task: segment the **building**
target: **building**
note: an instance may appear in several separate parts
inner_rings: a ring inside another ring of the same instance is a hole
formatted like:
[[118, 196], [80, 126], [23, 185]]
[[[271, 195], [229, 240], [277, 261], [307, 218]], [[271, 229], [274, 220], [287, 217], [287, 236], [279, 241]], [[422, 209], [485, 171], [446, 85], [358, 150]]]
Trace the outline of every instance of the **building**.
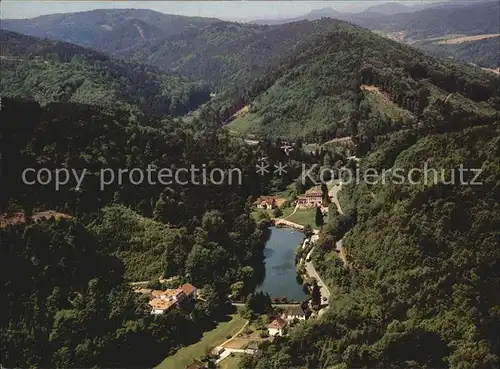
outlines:
[[160, 290], [154, 290], [150, 292], [150, 299], [149, 304], [152, 308], [151, 313], [154, 314], [162, 314], [170, 309], [185, 298], [185, 295], [182, 289], [169, 289], [164, 291]]
[[306, 191], [307, 192], [303, 195], [298, 196], [297, 201], [297, 205], [300, 207], [313, 207], [322, 206], [323, 202], [323, 194], [321, 188], [321, 186], [316, 186], [312, 188]]
[[300, 305], [296, 305], [298, 306], [293, 306], [288, 308], [281, 317], [288, 322], [292, 322], [296, 319], [301, 320], [306, 320], [306, 315], [304, 311]]
[[164, 291], [162, 290], [155, 290], [151, 291], [150, 295], [150, 299], [160, 299], [162, 300], [178, 302], [183, 300], [186, 296], [181, 288], [177, 288], [179, 289], [168, 289]]
[[192, 285], [188, 283], [184, 283], [180, 288], [183, 292], [186, 297], [190, 299], [196, 300], [197, 298], [197, 288]]
[[287, 325], [287, 322], [280, 317], [276, 319], [268, 325], [268, 331], [270, 336], [283, 336], [285, 332], [285, 329]]
[[270, 196], [260, 196], [254, 203], [258, 209], [272, 209], [276, 207], [277, 207], [276, 200], [274, 197]]
[[169, 310], [175, 305], [176, 305], [176, 301], [169, 300], [165, 300], [160, 298], [154, 298], [149, 301], [149, 305], [151, 306], [151, 314], [158, 315], [158, 314], [162, 314]]
[[192, 284], [186, 283], [177, 289], [157, 290], [152, 290], [149, 295], [150, 299], [149, 304], [151, 307], [151, 314], [162, 314], [177, 305], [185, 299], [196, 300], [197, 296], [197, 290]]

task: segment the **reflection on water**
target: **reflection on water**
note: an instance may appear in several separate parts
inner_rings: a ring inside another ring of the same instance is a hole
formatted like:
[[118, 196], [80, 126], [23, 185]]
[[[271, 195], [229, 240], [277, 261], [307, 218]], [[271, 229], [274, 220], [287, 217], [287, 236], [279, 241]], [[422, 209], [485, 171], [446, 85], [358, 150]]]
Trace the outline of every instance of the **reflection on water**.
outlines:
[[284, 263], [277, 265], [272, 266], [273, 270], [275, 270], [282, 274], [290, 270], [291, 269], [295, 269], [295, 264], [290, 261], [285, 261]]
[[304, 237], [302, 233], [286, 228], [279, 228], [271, 227], [271, 234], [264, 251], [265, 261], [265, 277], [261, 285], [257, 287], [257, 291], [263, 291], [268, 293], [272, 298], [277, 297], [286, 297], [292, 300], [302, 301], [308, 297], [304, 292], [301, 285], [297, 282], [297, 278], [295, 264], [295, 250], [302, 242]]
[[264, 250], [263, 255], [264, 253], [264, 258], [266, 259], [271, 258], [274, 253], [274, 251], [266, 246], [266, 248]]

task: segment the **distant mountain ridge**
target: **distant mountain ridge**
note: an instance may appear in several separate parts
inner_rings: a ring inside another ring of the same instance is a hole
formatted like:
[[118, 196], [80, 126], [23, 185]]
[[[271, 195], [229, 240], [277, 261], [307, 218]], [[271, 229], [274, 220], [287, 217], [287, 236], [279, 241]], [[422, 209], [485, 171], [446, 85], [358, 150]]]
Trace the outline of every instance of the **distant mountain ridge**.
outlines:
[[110, 108], [118, 108], [137, 113], [145, 113], [158, 116], [183, 115], [210, 99], [210, 87], [207, 83], [196, 82], [172, 73], [163, 72], [156, 68], [114, 59], [100, 52], [68, 43], [41, 39], [0, 29], [1, 60], [0, 83], [0, 93], [4, 96], [31, 98], [44, 104], [52, 102], [78, 102]]
[[361, 13], [378, 13], [386, 15], [392, 15], [400, 13], [406, 13], [411, 12], [416, 10], [412, 6], [408, 6], [400, 3], [391, 2], [389, 3], [379, 4], [371, 6]]
[[30, 19], [6, 19], [1, 22], [0, 28], [41, 38], [45, 38], [73, 43], [85, 47], [91, 47], [109, 54], [125, 47], [135, 47], [145, 42], [181, 34], [188, 30], [220, 22], [220, 20], [213, 18], [189, 17], [165, 14], [147, 9], [115, 9], [109, 10], [100, 9], [82, 12], [46, 15]]
[[408, 13], [399, 14], [395, 16], [387, 16], [359, 19], [353, 18], [353, 23], [372, 30], [382, 31], [386, 33], [391, 32], [404, 32], [404, 39], [418, 39], [456, 34], [463, 35], [469, 35], [495, 33], [499, 33], [499, 9], [500, 5], [498, 1], [486, 1], [473, 4], [450, 5], [439, 7], [435, 7]]
[[275, 25], [304, 20], [319, 19], [323, 17], [334, 18], [350, 22], [376, 32], [394, 40], [411, 44], [415, 47], [441, 57], [453, 57], [463, 61], [475, 63], [484, 67], [496, 68], [498, 64], [498, 48], [494, 41], [475, 41], [464, 44], [459, 47], [455, 45], [437, 45], [438, 40], [431, 41], [427, 39], [451, 37], [459, 35], [470, 35], [493, 34], [499, 33], [499, 5], [497, 1], [486, 0], [474, 2], [452, 1], [427, 3], [410, 6], [394, 2], [374, 5], [359, 13], [341, 13], [329, 8], [321, 9], [297, 18], [277, 20], [258, 20], [254, 23]]
[[[140, 63], [153, 65], [167, 71], [174, 71], [191, 79], [209, 81], [222, 88], [243, 84], [262, 75], [278, 65], [281, 61], [309, 42], [310, 37], [325, 32], [334, 23], [322, 22], [308, 25], [303, 16], [293, 20], [279, 20], [273, 26], [220, 21], [216, 19], [168, 15], [149, 10], [129, 9], [115, 9], [46, 16], [23, 20], [4, 20], [1, 26], [6, 29], [39, 37], [71, 42], [100, 51], [112, 56]], [[304, 16], [310, 21], [326, 18], [340, 18], [347, 22], [359, 25], [401, 42], [414, 42], [430, 37], [442, 37], [452, 34], [484, 34], [498, 28], [498, 4], [491, 2], [482, 2], [473, 4], [437, 3], [421, 4], [415, 10], [425, 5], [428, 9], [396, 14], [384, 15], [373, 10], [389, 12], [408, 10], [409, 6], [393, 3], [375, 5], [360, 13], [340, 13], [331, 8], [318, 9]], [[490, 42], [477, 47], [478, 43], [464, 44], [459, 51], [446, 45], [437, 47], [413, 43], [415, 47], [430, 51], [442, 57], [453, 56], [469, 62], [477, 62], [484, 67], [495, 68], [490, 62], [496, 58], [494, 44]], [[481, 54], [476, 58], [472, 57], [477, 49]]]
[[327, 17], [350, 21], [354, 19], [361, 19], [374, 17], [378, 17], [386, 15], [393, 15], [403, 13], [408, 13], [420, 10], [444, 6], [460, 6], [465, 4], [462, 1], [460, 4], [448, 2], [440, 2], [438, 3], [432, 2], [414, 5], [407, 5], [395, 2], [387, 2], [389, 3], [376, 4], [358, 12], [341, 12], [329, 7], [313, 10], [304, 15], [290, 18], [274, 19], [256, 19], [245, 21], [249, 23], [273, 25], [281, 24], [305, 20], [315, 20]]

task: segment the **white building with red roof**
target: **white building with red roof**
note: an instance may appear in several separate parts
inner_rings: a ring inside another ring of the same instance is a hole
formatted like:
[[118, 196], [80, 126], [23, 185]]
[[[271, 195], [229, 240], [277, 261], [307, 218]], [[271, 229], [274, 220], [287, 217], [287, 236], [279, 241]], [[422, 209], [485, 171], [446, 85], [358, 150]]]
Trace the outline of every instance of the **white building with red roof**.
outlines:
[[270, 336], [283, 336], [285, 332], [284, 331], [287, 325], [287, 322], [280, 317], [278, 317], [268, 325], [268, 331]]

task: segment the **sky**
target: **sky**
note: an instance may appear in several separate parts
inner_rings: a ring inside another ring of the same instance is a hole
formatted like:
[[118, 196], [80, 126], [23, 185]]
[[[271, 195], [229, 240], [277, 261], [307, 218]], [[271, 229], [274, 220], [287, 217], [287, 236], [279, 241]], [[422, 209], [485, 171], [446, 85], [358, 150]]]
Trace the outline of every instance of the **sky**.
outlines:
[[[214, 17], [226, 20], [240, 20], [260, 18], [287, 18], [305, 14], [312, 10], [328, 7], [341, 11], [360, 11], [374, 4], [390, 2], [390, 0], [380, 1], [363, 0], [359, 1], [237, 1], [117, 1], [110, 0], [106, 1], [39, 1], [29, 0], [25, 1], [13, 0], [1, 0], [0, 5], [1, 19], [16, 18], [29, 18], [48, 14], [77, 12], [95, 9], [132, 8], [144, 8], [166, 13], [193, 16]], [[423, 1], [403, 1], [399, 3], [410, 4], [417, 4]]]

